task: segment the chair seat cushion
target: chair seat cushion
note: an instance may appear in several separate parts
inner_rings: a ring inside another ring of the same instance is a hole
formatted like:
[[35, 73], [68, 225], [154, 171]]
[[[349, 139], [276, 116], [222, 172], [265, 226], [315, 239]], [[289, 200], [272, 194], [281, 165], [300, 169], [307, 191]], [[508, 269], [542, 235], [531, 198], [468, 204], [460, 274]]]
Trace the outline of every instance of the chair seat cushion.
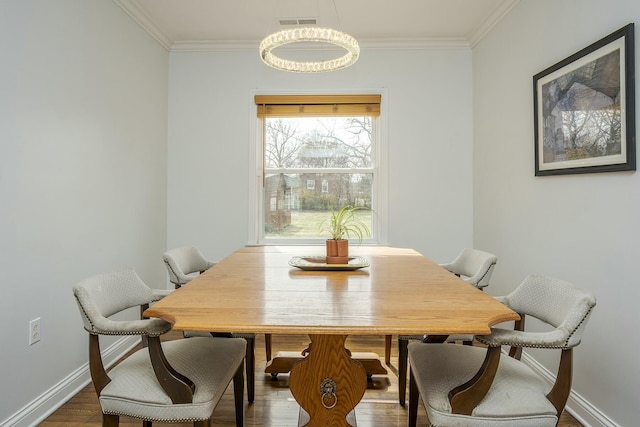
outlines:
[[544, 380], [523, 363], [504, 354], [501, 355], [497, 373], [489, 392], [472, 413], [472, 417], [452, 413], [448, 395], [449, 391], [471, 379], [482, 365], [486, 352], [486, 348], [453, 344], [435, 344], [411, 343], [408, 347], [410, 365], [430, 422], [432, 426], [519, 426], [534, 427], [555, 426], [557, 422], [556, 408], [544, 397], [551, 388]]
[[168, 361], [177, 371], [193, 381], [195, 385], [193, 403], [174, 405], [159, 384], [152, 367], [148, 349], [144, 347], [122, 361], [108, 373], [112, 381], [101, 391], [99, 399], [103, 412], [107, 414], [129, 416], [152, 421], [183, 422], [205, 420], [209, 418], [243, 360], [245, 354], [246, 342], [242, 339], [208, 337], [183, 339], [162, 342], [162, 347]]

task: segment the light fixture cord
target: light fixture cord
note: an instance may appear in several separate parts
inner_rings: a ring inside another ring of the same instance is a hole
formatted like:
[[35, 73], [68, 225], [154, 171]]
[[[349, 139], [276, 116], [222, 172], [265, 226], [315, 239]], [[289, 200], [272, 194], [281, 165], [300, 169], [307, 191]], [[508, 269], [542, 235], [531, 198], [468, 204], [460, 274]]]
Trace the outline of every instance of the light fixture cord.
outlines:
[[337, 9], [335, 0], [332, 1], [333, 5], [334, 11], [335, 12], [338, 26], [338, 28], [341, 32], [343, 30], [341, 24], [339, 16]]

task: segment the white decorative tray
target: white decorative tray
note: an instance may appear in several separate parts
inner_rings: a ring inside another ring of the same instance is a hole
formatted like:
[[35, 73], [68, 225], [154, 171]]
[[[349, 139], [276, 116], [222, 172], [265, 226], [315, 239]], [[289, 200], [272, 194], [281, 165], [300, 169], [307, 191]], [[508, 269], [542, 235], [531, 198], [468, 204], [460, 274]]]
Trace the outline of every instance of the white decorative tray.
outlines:
[[355, 270], [370, 266], [367, 260], [359, 256], [351, 257], [350, 256], [347, 264], [326, 264], [326, 257], [322, 256], [297, 256], [292, 258], [289, 262], [290, 265], [304, 270], [331, 271], [337, 271], [341, 270], [344, 271]]

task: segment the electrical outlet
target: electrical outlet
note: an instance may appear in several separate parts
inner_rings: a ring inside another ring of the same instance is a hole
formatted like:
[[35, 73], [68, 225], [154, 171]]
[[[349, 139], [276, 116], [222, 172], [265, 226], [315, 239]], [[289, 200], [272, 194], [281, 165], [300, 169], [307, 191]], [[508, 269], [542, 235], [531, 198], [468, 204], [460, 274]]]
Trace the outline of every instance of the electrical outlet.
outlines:
[[32, 345], [40, 341], [40, 318], [36, 318], [36, 319], [31, 320], [29, 324], [29, 345]]

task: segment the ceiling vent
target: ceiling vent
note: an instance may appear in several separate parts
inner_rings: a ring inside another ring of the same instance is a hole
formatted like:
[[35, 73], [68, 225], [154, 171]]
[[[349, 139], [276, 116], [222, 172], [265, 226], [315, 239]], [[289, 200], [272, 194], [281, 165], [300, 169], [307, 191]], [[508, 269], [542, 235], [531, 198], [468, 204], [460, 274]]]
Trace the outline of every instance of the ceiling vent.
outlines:
[[281, 26], [302, 26], [317, 25], [317, 18], [280, 18], [278, 21]]

